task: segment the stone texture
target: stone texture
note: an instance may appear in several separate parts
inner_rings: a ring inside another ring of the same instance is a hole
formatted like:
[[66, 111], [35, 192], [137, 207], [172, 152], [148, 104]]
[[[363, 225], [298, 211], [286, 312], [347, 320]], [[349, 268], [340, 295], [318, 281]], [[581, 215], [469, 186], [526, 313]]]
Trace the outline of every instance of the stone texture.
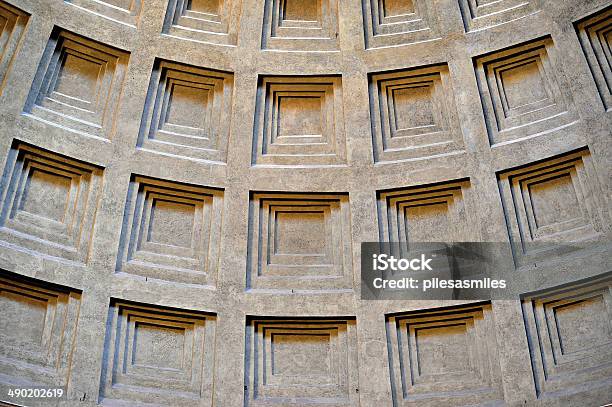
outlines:
[[[0, 0], [0, 297], [0, 401], [33, 406], [157, 405], [174, 406], [413, 406], [430, 405], [597, 406], [612, 402], [610, 301], [612, 156], [610, 8], [607, 0]], [[438, 240], [509, 242], [500, 269], [516, 278], [511, 300], [470, 303], [458, 301], [360, 301], [360, 242], [380, 240], [395, 242]], [[9, 387], [66, 385], [67, 397], [60, 401], [10, 400], [6, 396]], [[537, 280], [545, 289], [536, 293], [525, 288]]]
[[491, 307], [489, 303], [484, 305], [456, 307], [441, 311], [415, 311], [389, 316], [387, 320], [392, 382], [392, 387], [397, 405], [471, 405], [498, 401], [503, 399], [499, 360], [496, 341], [494, 334]]

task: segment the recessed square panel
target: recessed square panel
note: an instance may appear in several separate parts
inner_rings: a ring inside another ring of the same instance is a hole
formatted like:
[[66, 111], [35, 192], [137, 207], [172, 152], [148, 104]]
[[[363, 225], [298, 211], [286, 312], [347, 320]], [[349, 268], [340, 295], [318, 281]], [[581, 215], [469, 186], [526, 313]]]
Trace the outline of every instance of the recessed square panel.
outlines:
[[326, 232], [325, 211], [299, 212], [285, 211], [287, 212], [276, 211], [275, 230], [274, 254], [320, 254], [325, 252], [326, 240], [325, 232]]
[[282, 20], [313, 22], [311, 21], [319, 21], [321, 16], [321, 0], [282, 0], [281, 6], [282, 12]]
[[384, 17], [395, 17], [415, 13], [414, 0], [383, 0], [382, 2], [384, 14]]
[[465, 350], [469, 348], [468, 343], [467, 325], [463, 323], [456, 324], [450, 323], [447, 325], [436, 326], [419, 329], [415, 329], [415, 336], [419, 369], [419, 375], [426, 376], [431, 376], [456, 373], [464, 371], [470, 364], [469, 355]]
[[137, 176], [133, 176], [128, 193], [124, 215], [124, 222], [119, 247], [119, 255], [116, 265], [116, 271], [144, 277], [173, 282], [214, 286], [216, 279], [223, 200], [223, 191]]
[[465, 207], [466, 194], [470, 185], [467, 181], [460, 181], [433, 185], [378, 191], [379, 237], [380, 241], [387, 242], [400, 243], [400, 248], [408, 252], [408, 242], [434, 242], [443, 241], [448, 242], [467, 241], [471, 239], [465, 235], [468, 230], [468, 218]]
[[350, 240], [350, 218], [347, 195], [341, 194], [294, 194], [252, 193], [251, 198], [250, 225], [249, 234], [250, 246], [247, 268], [247, 289], [315, 289], [324, 290], [350, 289], [352, 285], [352, 274]]
[[180, 404], [192, 404], [212, 406], [216, 314], [143, 304], [111, 299], [108, 315], [99, 398], [101, 404], [143, 404], [148, 403], [173, 405]]
[[90, 60], [77, 55], [67, 54], [62, 62], [62, 67], [57, 80], [55, 91], [64, 95], [90, 103], [95, 95], [96, 88], [102, 65], [94, 61]]
[[152, 205], [148, 234], [148, 241], [171, 246], [186, 247], [190, 247], [194, 231], [196, 213], [197, 209], [196, 205], [179, 202], [175, 202], [163, 199], [154, 199]]
[[221, 7], [222, 0], [190, 0], [188, 3], [188, 9], [194, 12], [213, 15], [218, 15]]
[[13, 388], [16, 382], [25, 387], [62, 387], [68, 384], [72, 357], [74, 350], [81, 297], [81, 291], [43, 281], [28, 278], [0, 270], [0, 308], [3, 316], [0, 321], [0, 383]]
[[513, 142], [563, 129], [576, 123], [577, 117], [573, 111], [571, 101], [571, 95], [565, 91], [558, 72], [556, 52], [550, 37], [516, 46], [506, 50], [475, 58], [476, 75], [483, 105], [489, 138], [491, 145]]
[[240, 23], [242, 0], [169, 0], [162, 30], [163, 34], [183, 40], [229, 46], [235, 46], [237, 42], [238, 31]]
[[575, 23], [574, 25], [578, 35], [581, 45], [597, 87], [600, 96], [604, 106], [607, 111], [612, 110], [612, 54], [611, 50], [612, 38], [612, 7], [607, 7]]
[[185, 329], [149, 323], [136, 323], [134, 330], [134, 349], [131, 363], [134, 365], [159, 369], [178, 370], [182, 369], [182, 357], [185, 345]]
[[585, 242], [597, 240], [603, 231], [601, 226], [609, 221], [609, 213], [595, 210], [600, 198], [593, 190], [598, 188], [588, 150], [584, 149], [525, 166], [498, 173], [499, 186], [504, 208], [516, 266], [520, 267], [577, 249], [570, 246], [570, 242]]
[[609, 387], [609, 380], [612, 374], [612, 334], [610, 302], [612, 301], [612, 281], [609, 273], [598, 278], [575, 282], [573, 284], [521, 296], [527, 337], [538, 398], [549, 399], [556, 397], [560, 394], [570, 394], [584, 391], [585, 385], [592, 389]]
[[0, 240], [8, 244], [16, 246], [25, 251], [32, 251], [64, 261], [82, 264], [87, 262], [90, 246], [90, 240], [98, 203], [98, 197], [102, 183], [102, 169], [94, 165], [85, 163], [57, 154], [36, 148], [19, 142], [14, 142], [5, 170], [2, 201]]
[[58, 222], [63, 222], [69, 201], [71, 183], [72, 179], [61, 174], [55, 174], [48, 172], [35, 169], [30, 174], [27, 181], [27, 185], [22, 198], [21, 209], [29, 213], [36, 215]]
[[356, 333], [354, 320], [342, 318], [297, 319], [281, 318], [247, 317], [247, 337], [245, 357], [245, 398], [245, 405], [268, 405], [281, 403], [285, 405], [302, 405], [355, 406], [359, 404], [358, 394], [354, 391], [357, 381]]
[[404, 218], [407, 224], [406, 229], [408, 237], [420, 241], [424, 240], [428, 236], [449, 236], [452, 216], [454, 202], [451, 196], [447, 196], [441, 199], [442, 202], [435, 200], [427, 202], [420, 202], [411, 204], [401, 205], [404, 212]]
[[322, 122], [325, 118], [323, 117], [321, 98], [315, 96], [293, 97], [289, 96], [279, 97], [278, 103], [279, 103], [278, 113], [279, 117], [278, 126], [278, 137], [305, 136], [322, 136], [323, 130]]
[[202, 129], [206, 127], [208, 117], [210, 89], [187, 86], [180, 83], [174, 83], [171, 88], [168, 97], [168, 112], [165, 123], [172, 125]]
[[395, 129], [402, 130], [435, 125], [432, 102], [432, 87], [428, 84], [422, 86], [406, 87], [399, 87], [392, 90], [390, 97], [393, 104], [393, 110], [395, 121]]
[[25, 31], [26, 25], [29, 19], [29, 14], [3, 1], [0, 1], [0, 94], [4, 88], [6, 77], [11, 67], [20, 45], [22, 36]]
[[219, 71], [213, 71], [168, 61], [156, 60], [154, 67], [142, 119], [142, 123], [138, 140], [138, 148], [161, 154], [188, 159], [224, 163], [227, 159], [227, 146], [229, 138], [229, 125], [231, 116], [233, 85], [233, 74]]
[[271, 335], [273, 368], [272, 375], [275, 376], [298, 377], [302, 376], [324, 376], [330, 374], [330, 363], [332, 347], [331, 343], [332, 337], [328, 334], [306, 334], [303, 332], [297, 331]]
[[454, 93], [450, 83], [448, 68], [444, 65], [425, 68], [417, 68], [399, 72], [380, 73], [370, 74], [370, 109], [372, 121], [372, 132], [375, 163], [404, 161], [456, 154], [464, 148], [454, 100]]
[[252, 162], [256, 165], [313, 166], [346, 165], [346, 142], [343, 123], [342, 90], [340, 77], [330, 76], [328, 77], [264, 77], [260, 79], [257, 101], [258, 107], [254, 134]]
[[537, 63], [533, 61], [529, 61], [521, 65], [512, 66], [500, 72], [500, 79], [505, 91], [506, 104], [509, 110], [515, 109], [533, 103], [539, 102], [548, 98], [548, 95], [545, 88], [542, 76]]
[[539, 228], [551, 225], [557, 222], [565, 222], [582, 217], [578, 200], [570, 174], [565, 174], [555, 178], [549, 178], [532, 183], [527, 188], [527, 193], [530, 198], [533, 212], [533, 216], [536, 226]]
[[386, 319], [394, 405], [407, 406], [416, 403], [423, 405], [435, 405], [442, 398], [448, 403], [455, 405], [470, 405], [488, 402], [493, 403], [503, 401], [503, 393], [498, 351], [490, 303], [443, 308], [431, 311], [423, 310], [388, 315]]
[[519, 19], [527, 17], [538, 12], [536, 1], [530, 0], [459, 0], [459, 4], [462, 14], [465, 30], [466, 32], [479, 31], [485, 29], [492, 28]]
[[129, 57], [129, 53], [71, 33], [60, 29], [54, 28], [49, 43], [41, 60], [34, 83], [30, 91], [24, 110], [29, 117], [87, 136], [105, 139], [112, 138], [115, 127], [116, 114], [119, 104]]
[[558, 330], [560, 350], [563, 355], [566, 355], [578, 352], [586, 348], [593, 348], [604, 345], [610, 341], [609, 327], [599, 323], [601, 315], [605, 315], [607, 311], [604, 296], [600, 295], [575, 302], [571, 302], [554, 307], [553, 312], [557, 324]]
[[43, 340], [44, 326], [47, 311], [48, 301], [38, 298], [31, 298], [20, 293], [15, 293], [3, 290], [0, 294], [0, 302], [3, 312], [10, 316], [20, 316], [17, 318], [3, 318], [0, 324], [0, 332], [5, 333], [19, 333], [20, 336], [32, 344], [41, 345]]
[[275, 49], [287, 51], [322, 51], [326, 52], [338, 50], [339, 45], [338, 36], [338, 0], [266, 0], [265, 5], [262, 44], [262, 49]]
[[362, 0], [363, 17], [366, 48], [381, 48], [408, 45], [438, 39], [438, 31], [436, 13], [432, 11], [430, 2], [423, 0]]

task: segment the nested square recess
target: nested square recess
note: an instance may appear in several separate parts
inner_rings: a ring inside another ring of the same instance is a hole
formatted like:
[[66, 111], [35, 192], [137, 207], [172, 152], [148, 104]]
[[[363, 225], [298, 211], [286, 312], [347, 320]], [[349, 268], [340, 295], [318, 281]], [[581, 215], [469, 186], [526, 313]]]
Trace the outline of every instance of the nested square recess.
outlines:
[[611, 47], [612, 7], [608, 7], [600, 11], [579, 21], [574, 24], [584, 53], [597, 86], [598, 92], [607, 111], [612, 110], [612, 92], [611, 88], [612, 78], [612, 56]]
[[81, 297], [81, 292], [70, 288], [20, 276], [0, 270], [0, 307], [2, 314], [0, 321], [0, 342], [2, 346], [0, 350], [0, 383], [14, 388], [16, 382], [25, 387], [39, 386], [62, 387], [68, 384], [72, 355], [74, 348]]
[[350, 214], [348, 194], [322, 194], [274, 193], [256, 192], [251, 194], [249, 232], [249, 249], [247, 267], [247, 289], [261, 289], [284, 290], [296, 289], [311, 290], [351, 289], [353, 276], [350, 231]]
[[383, 242], [399, 243], [400, 250], [408, 253], [408, 245], [412, 242], [452, 242], [471, 241], [470, 230], [471, 219], [466, 208], [471, 206], [468, 197], [470, 185], [469, 180], [458, 180], [435, 184], [379, 191], [377, 197], [379, 224], [379, 239]]
[[137, 27], [139, 22], [142, 9], [142, 0], [63, 0], [67, 3], [108, 19], [128, 25], [133, 27]]
[[132, 176], [125, 209], [123, 227], [120, 242], [116, 271], [156, 279], [173, 282], [214, 286], [216, 281], [223, 203], [223, 190], [207, 188], [137, 176]]
[[102, 404], [130, 404], [148, 403], [167, 405], [212, 405], [216, 315], [199, 311], [185, 310], [125, 301], [118, 299], [111, 299], [108, 315], [99, 397]]
[[455, 153], [463, 149], [463, 141], [458, 120], [453, 90], [450, 81], [450, 76], [447, 65], [436, 66], [383, 73], [374, 73], [369, 75], [370, 103], [374, 157], [375, 162], [391, 162], [412, 160]]
[[[612, 374], [612, 311], [610, 305], [612, 301], [612, 279], [609, 272], [607, 275], [588, 281], [577, 282], [569, 286], [554, 288], [541, 292], [521, 296], [524, 317], [537, 394], [539, 398], [552, 397], [560, 393], [585, 391], [585, 383], [591, 388], [602, 386], [610, 386], [609, 379]], [[603, 405], [609, 400], [601, 400]]]
[[5, 82], [5, 78], [11, 66], [19, 47], [23, 33], [25, 32], [26, 25], [29, 19], [29, 14], [3, 1], [0, 1], [0, 93], [2, 92]]
[[186, 40], [223, 45], [236, 46], [242, 1], [238, 0], [169, 0], [168, 6], [162, 30], [164, 34]]
[[459, 4], [462, 14], [464, 25], [466, 32], [477, 31], [493, 27], [535, 14], [539, 11], [536, 5], [536, 1], [530, 0], [485, 0], [459, 0]]
[[342, 85], [340, 76], [269, 77], [265, 76], [260, 78], [258, 87], [256, 117], [254, 129], [252, 163], [256, 165], [315, 166], [346, 165], [346, 140], [344, 130], [344, 118], [342, 100]]
[[569, 243], [596, 240], [602, 236], [610, 215], [607, 211], [597, 211], [597, 207], [607, 208], [595, 172], [588, 149], [583, 149], [578, 151], [551, 158], [526, 166], [501, 172], [497, 176], [516, 266], [520, 267], [549, 257], [554, 254], [560, 255], [570, 250]]
[[577, 117], [573, 109], [572, 97], [563, 81], [563, 75], [558, 75], [561, 65], [551, 38], [546, 38], [517, 45], [513, 47], [475, 58], [474, 62], [489, 138], [491, 145], [513, 142], [563, 129], [576, 123]]
[[31, 146], [27, 144], [15, 141], [10, 151], [4, 172], [2, 191], [2, 211], [0, 215], [0, 240], [11, 246], [17, 246], [20, 250], [36, 252], [65, 261], [82, 264], [87, 262], [93, 227], [99, 199], [103, 171], [100, 167]]
[[338, 33], [338, 0], [266, 0], [265, 4], [262, 43], [262, 49], [276, 49], [290, 51], [335, 51], [339, 48]]
[[449, 307], [431, 311], [423, 310], [387, 315], [386, 320], [390, 363], [392, 392], [395, 405], [403, 406], [416, 404], [426, 406], [451, 405], [472, 405], [488, 402], [501, 402], [503, 398], [501, 372], [491, 304], [485, 303], [455, 307]]
[[226, 162], [232, 107], [233, 73], [209, 70], [158, 59], [155, 63], [143, 114], [138, 142], [138, 148], [177, 157], [216, 162]]
[[281, 318], [247, 317], [245, 363], [245, 405], [300, 405], [355, 406], [359, 404], [359, 397], [355, 390], [358, 384], [357, 371], [356, 334], [354, 318]]
[[83, 135], [104, 139], [111, 139], [115, 129], [115, 123], [129, 57], [129, 53], [55, 27], [53, 31], [47, 47], [43, 55], [24, 109], [28, 116], [55, 126], [68, 129]]
[[412, 44], [435, 39], [438, 35], [437, 21], [435, 11], [431, 9], [431, 2], [424, 0], [362, 0], [363, 18], [366, 48], [381, 48]]

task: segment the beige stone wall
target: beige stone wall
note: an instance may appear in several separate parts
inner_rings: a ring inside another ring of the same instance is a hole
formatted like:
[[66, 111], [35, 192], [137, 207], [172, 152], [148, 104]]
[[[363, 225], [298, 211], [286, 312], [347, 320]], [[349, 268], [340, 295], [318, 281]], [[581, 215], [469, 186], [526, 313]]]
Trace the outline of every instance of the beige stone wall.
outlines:
[[[0, 270], [0, 400], [26, 405], [137, 405], [143, 403], [172, 406], [385, 406], [513, 405], [598, 406], [612, 401], [611, 238], [611, 8], [599, 0], [0, 0]], [[484, 241], [509, 243], [502, 269], [518, 282], [509, 301], [360, 301], [360, 242], [379, 241]], [[68, 396], [61, 401], [10, 400], [9, 388], [30, 386], [66, 387]], [[559, 243], [585, 242], [583, 250], [562, 251]], [[547, 289], [528, 293], [528, 281], [538, 281]], [[543, 242], [540, 252], [523, 249], [530, 242]]]

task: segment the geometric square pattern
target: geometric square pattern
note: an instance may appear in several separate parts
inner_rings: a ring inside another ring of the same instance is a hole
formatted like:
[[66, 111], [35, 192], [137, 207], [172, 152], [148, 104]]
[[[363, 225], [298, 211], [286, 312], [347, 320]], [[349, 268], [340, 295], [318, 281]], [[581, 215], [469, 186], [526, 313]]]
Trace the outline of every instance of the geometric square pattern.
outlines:
[[133, 27], [137, 27], [142, 9], [142, 4], [143, 0], [64, 0], [66, 3], [71, 4], [79, 8], [108, 19]]
[[554, 253], [561, 254], [562, 250], [571, 250], [558, 244], [594, 240], [603, 233], [603, 226], [609, 222], [609, 214], [604, 211], [597, 211], [598, 199], [602, 199], [590, 159], [589, 151], [585, 149], [523, 167], [508, 170], [498, 174], [499, 187], [516, 265], [518, 267], [549, 257]]
[[412, 69], [398, 72], [370, 74], [371, 108], [375, 162], [417, 159], [431, 156], [448, 154], [463, 148], [463, 144], [447, 65], [440, 65], [432, 67]]
[[475, 58], [476, 75], [483, 105], [489, 138], [491, 145], [515, 141], [558, 130], [574, 124], [576, 120], [575, 114], [570, 111], [569, 97], [565, 94], [559, 79], [556, 55], [551, 37], [518, 45], [506, 50]]
[[413, 44], [435, 39], [437, 31], [432, 26], [430, 5], [428, 1], [422, 0], [362, 0], [366, 49]]
[[265, 9], [262, 39], [262, 49], [276, 49], [288, 51], [337, 51], [339, 46], [338, 33], [338, 0], [265, 0]]
[[325, 166], [346, 164], [346, 142], [343, 124], [342, 91], [341, 79], [337, 76], [328, 76], [324, 77], [260, 77], [253, 149], [253, 164], [262, 165], [300, 165]]
[[192, 41], [222, 45], [236, 45], [237, 39], [237, 28], [240, 24], [241, 0], [169, 0], [162, 32], [166, 35]]
[[0, 309], [2, 313], [0, 320], [0, 374], [3, 384], [18, 383], [22, 385], [62, 387], [67, 385], [75, 340], [81, 297], [81, 293], [67, 287], [58, 286], [43, 281], [25, 278], [0, 270]]
[[140, 403], [153, 403], [157, 405], [212, 405], [212, 402], [216, 315], [197, 311], [175, 309], [111, 299], [108, 317], [100, 390], [100, 402], [133, 405]]
[[534, 14], [538, 12], [536, 8], [536, 1], [529, 0], [459, 0], [459, 5], [462, 13], [465, 30], [466, 32], [477, 31], [490, 28]]
[[358, 385], [357, 354], [356, 350], [357, 340], [354, 319], [321, 318], [317, 319], [295, 318], [275, 318], [247, 317], [247, 337], [245, 357], [245, 405], [290, 405], [311, 406], [323, 404], [327, 406], [359, 406], [358, 393], [354, 392]]
[[4, 1], [0, 0], [0, 95], [4, 87], [4, 82], [18, 48], [27, 23], [29, 19], [29, 15], [21, 10], [10, 5]]
[[233, 83], [233, 74], [217, 71], [212, 71], [166, 61], [157, 60], [155, 63], [144, 111], [138, 147], [152, 151], [174, 156], [221, 162], [226, 162]]
[[600, 385], [609, 386], [612, 375], [612, 279], [609, 272], [607, 276], [593, 281], [574, 284], [568, 287], [550, 289], [544, 292], [522, 296], [522, 305], [537, 394], [542, 397], [561, 392], [581, 391], [584, 385], [595, 386]]
[[247, 278], [247, 289], [304, 289], [308, 290], [343, 289], [352, 289], [352, 255], [350, 235], [350, 216], [348, 194], [328, 194], [264, 193], [251, 194], [249, 248]]
[[612, 110], [612, 53], [611, 49], [612, 27], [612, 7], [608, 7], [603, 10], [576, 23], [575, 28], [594, 79], [600, 96], [607, 111]]
[[431, 242], [433, 236], [443, 236], [444, 242], [465, 241], [465, 232], [469, 229], [465, 206], [465, 195], [470, 186], [469, 180], [400, 189], [378, 191], [379, 237], [380, 241], [399, 243], [400, 250], [408, 253], [409, 242]]
[[71, 33], [55, 27], [42, 58], [24, 110], [29, 117], [88, 136], [104, 139], [110, 139], [114, 131], [114, 124], [128, 61], [129, 53]]
[[394, 405], [403, 406], [413, 405], [415, 401], [419, 405], [474, 405], [487, 402], [501, 401], [503, 397], [501, 374], [491, 304], [476, 304], [456, 307], [443, 308], [434, 311], [422, 310], [388, 315], [386, 319], [391, 380]]
[[223, 202], [223, 191], [138, 176], [132, 176], [124, 214], [123, 228], [120, 240], [116, 271], [172, 282], [214, 286], [217, 270]]
[[102, 168], [21, 143], [16, 141], [11, 150], [5, 169], [0, 218], [0, 240], [5, 244], [27, 251], [32, 250], [41, 254], [80, 264], [87, 262], [89, 252], [91, 235], [96, 214], [102, 180]]

